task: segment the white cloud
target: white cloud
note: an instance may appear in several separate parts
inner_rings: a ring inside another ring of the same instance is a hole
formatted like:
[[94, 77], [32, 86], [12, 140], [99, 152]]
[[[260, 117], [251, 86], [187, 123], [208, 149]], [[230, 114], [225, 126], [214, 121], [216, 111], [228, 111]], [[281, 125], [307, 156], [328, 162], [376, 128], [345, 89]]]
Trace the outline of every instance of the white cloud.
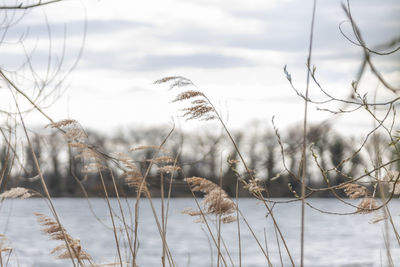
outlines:
[[[45, 12], [52, 30], [52, 48], [60, 59], [64, 40], [64, 24], [67, 29], [66, 48], [66, 68], [71, 65], [78, 52], [83, 36], [83, 20], [86, 11], [88, 22], [85, 51], [78, 67], [68, 81], [70, 87], [58, 103], [49, 109], [50, 113], [61, 119], [70, 115], [88, 126], [103, 129], [131, 123], [158, 123], [167, 122], [178, 113], [177, 107], [169, 103], [174, 93], [152, 85], [153, 80], [170, 75], [183, 75], [193, 80], [225, 111], [230, 115], [230, 124], [236, 126], [243, 125], [253, 118], [268, 120], [275, 114], [280, 123], [287, 124], [301, 120], [303, 103], [292, 90], [283, 73], [283, 66], [287, 64], [297, 88], [303, 91], [305, 87], [307, 47], [308, 43], [311, 11], [311, 2], [296, 1], [232, 0], [199, 0], [97, 1], [92, 0], [84, 2], [85, 12], [80, 1], [67, 1], [30, 12], [5, 41], [15, 41], [30, 25], [30, 34], [27, 40], [28, 50], [36, 49], [38, 58], [36, 66], [46, 68], [48, 45]], [[355, 77], [360, 61], [360, 50], [342, 37], [337, 28], [339, 22], [345, 18], [339, 1], [318, 2], [313, 55], [313, 62], [317, 67], [317, 75], [324, 86], [339, 96], [347, 96], [351, 80]], [[396, 36], [400, 21], [395, 14], [399, 7], [398, 2], [354, 1], [353, 12], [368, 42], [376, 44]], [[395, 55], [377, 61], [377, 65], [390, 82], [398, 84], [399, 57]], [[1, 63], [3, 68], [15, 63], [16, 56], [22, 63], [21, 47], [13, 44], [0, 47]], [[316, 121], [328, 118], [330, 114], [312, 111], [311, 115]], [[10, 99], [3, 98], [0, 102], [4, 106]], [[320, 94], [312, 92], [312, 97], [323, 98]], [[364, 84], [375, 79], [368, 75]]]

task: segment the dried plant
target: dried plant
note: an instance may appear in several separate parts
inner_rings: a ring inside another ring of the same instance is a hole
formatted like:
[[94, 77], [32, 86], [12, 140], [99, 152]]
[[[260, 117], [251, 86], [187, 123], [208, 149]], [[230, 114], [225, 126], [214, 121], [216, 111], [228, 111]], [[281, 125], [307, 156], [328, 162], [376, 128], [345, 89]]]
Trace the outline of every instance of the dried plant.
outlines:
[[11, 252], [12, 250], [12, 249], [9, 245], [9, 241], [7, 237], [5, 235], [1, 234], [0, 235], [0, 253], [4, 253]]
[[376, 210], [378, 207], [377, 201], [373, 198], [369, 197], [364, 197], [360, 202], [357, 208], [357, 213], [364, 214], [370, 213]]
[[258, 182], [260, 181], [256, 180], [250, 180], [248, 183], [244, 181], [241, 181], [246, 184], [243, 187], [251, 193], [253, 194], [257, 194], [261, 192], [265, 191], [265, 188], [259, 185]]
[[64, 227], [59, 225], [57, 222], [45, 215], [40, 213], [34, 213], [38, 220], [39, 224], [43, 227], [42, 232], [48, 234], [52, 240], [61, 240], [65, 241], [65, 244], [60, 245], [55, 248], [51, 251], [51, 254], [57, 254], [56, 258], [61, 259], [72, 258], [80, 260], [91, 260], [90, 255], [83, 250], [80, 244], [80, 240], [72, 238], [68, 233]]
[[[186, 91], [183, 91], [185, 92], [181, 93], [175, 97], [175, 99], [171, 102], [177, 102], [190, 99], [196, 97], [201, 96], [199, 97], [204, 97], [204, 94], [201, 92], [199, 91], [190, 90]], [[198, 99], [200, 100], [195, 100], [193, 101], [198, 101], [194, 103], [196, 104], [204, 104], [203, 99]]]
[[175, 159], [169, 156], [159, 156], [161, 157], [157, 157], [153, 159], [149, 159], [146, 161], [154, 161], [152, 162], [158, 164], [161, 163], [172, 163], [176, 160]]
[[161, 173], [172, 173], [180, 171], [182, 169], [178, 166], [170, 165], [166, 165], [161, 167], [157, 170]]
[[140, 146], [134, 147], [128, 150], [131, 152], [135, 151], [148, 150], [157, 150], [165, 152], [167, 150], [163, 148], [158, 147], [160, 146], [142, 145], [144, 146]]
[[82, 172], [85, 173], [97, 173], [100, 171], [107, 169], [107, 165], [105, 164], [105, 160], [102, 154], [101, 154], [96, 150], [87, 144], [74, 142], [69, 144], [70, 147], [75, 149], [78, 152], [75, 156], [75, 158], [83, 159], [85, 162]]
[[[119, 178], [123, 178], [128, 186], [136, 189], [137, 193], [140, 188], [143, 182], [144, 178], [141, 172], [134, 162], [128, 155], [124, 154], [119, 154], [118, 159], [122, 164], [125, 168]], [[141, 193], [148, 191], [148, 188], [146, 183], [144, 183], [142, 187]]]
[[101, 170], [107, 169], [106, 168], [106, 167], [98, 162], [92, 162], [88, 164], [85, 164], [82, 170], [83, 173], [98, 173], [100, 169]]
[[[1, 267], [6, 266], [8, 266], [8, 261], [13, 250], [11, 246], [8, 244], [10, 243], [6, 236], [1, 234], [0, 235], [0, 265]], [[4, 258], [4, 262], [3, 260]], [[8, 260], [5, 260], [6, 259]]]
[[15, 187], [0, 194], [0, 200], [2, 200], [8, 198], [16, 198], [25, 199], [29, 198], [35, 194], [31, 192], [31, 190], [21, 187]]
[[46, 126], [50, 126], [52, 128], [60, 128], [68, 126], [75, 125], [77, 124], [77, 121], [76, 120], [68, 119], [64, 119], [66, 120], [62, 120], [57, 122], [52, 123]]
[[186, 87], [184, 86], [194, 85], [192, 81], [182, 76], [168, 76], [170, 77], [165, 77], [154, 82], [154, 84], [160, 84], [170, 82], [174, 82], [170, 84], [170, 89], [172, 89], [176, 87]]
[[189, 120], [197, 119], [205, 121], [216, 119], [218, 117], [215, 111], [214, 107], [207, 97], [197, 88], [193, 82], [188, 79], [184, 77], [178, 76], [173, 76], [171, 77], [166, 77], [162, 79], [155, 82], [155, 84], [159, 84], [169, 82], [174, 82], [170, 85], [170, 89], [178, 87], [182, 87], [191, 86], [196, 88], [196, 90], [187, 90], [177, 95], [172, 102], [179, 102], [187, 100], [192, 100], [190, 106], [181, 110], [184, 112], [182, 116]]
[[78, 153], [75, 157], [78, 158], [89, 160], [93, 160], [98, 161], [103, 159], [103, 158], [99, 152], [98, 152], [88, 145], [83, 143], [78, 143], [74, 142], [69, 144], [70, 147], [76, 149]]
[[185, 208], [182, 212], [182, 214], [186, 214], [190, 216], [201, 216], [202, 212], [201, 214], [201, 211], [197, 211], [190, 208]]
[[368, 222], [371, 224], [375, 224], [381, 221], [383, 221], [389, 218], [388, 217], [384, 212], [381, 212], [375, 211], [375, 216]]
[[56, 128], [61, 130], [68, 141], [69, 142], [74, 142], [83, 143], [87, 141], [87, 137], [88, 137], [86, 133], [83, 129], [82, 127], [76, 120], [66, 119], [67, 120], [62, 120], [58, 122], [54, 122], [48, 125], [52, 128]]
[[230, 216], [224, 217], [222, 218], [222, 222], [226, 224], [229, 223], [237, 221], [237, 216], [232, 215]]
[[384, 177], [381, 180], [387, 183], [389, 188], [389, 192], [392, 193], [393, 191], [393, 194], [398, 195], [400, 194], [400, 175], [399, 171], [388, 171]]
[[213, 113], [214, 109], [211, 105], [210, 107], [206, 101], [205, 104], [198, 104], [182, 109], [183, 112], [184, 110], [183, 118], [184, 116], [187, 120], [198, 119], [205, 121], [212, 120], [216, 118], [214, 114]]
[[362, 197], [367, 196], [368, 192], [367, 188], [364, 186], [357, 184], [351, 183], [347, 183], [349, 184], [343, 184], [338, 187], [340, 189], [344, 189], [344, 191], [349, 198], [352, 199], [356, 199]]
[[[199, 191], [205, 193], [203, 204], [205, 208], [204, 214], [212, 214], [221, 215], [223, 222], [230, 222], [234, 221], [232, 215], [232, 218], [228, 218], [230, 214], [234, 213], [236, 210], [236, 206], [232, 200], [228, 196], [226, 192], [220, 187], [216, 184], [204, 178], [198, 177], [185, 178], [185, 180], [190, 186], [192, 191]], [[187, 210], [186, 213], [190, 215], [199, 215], [199, 213], [193, 212]]]

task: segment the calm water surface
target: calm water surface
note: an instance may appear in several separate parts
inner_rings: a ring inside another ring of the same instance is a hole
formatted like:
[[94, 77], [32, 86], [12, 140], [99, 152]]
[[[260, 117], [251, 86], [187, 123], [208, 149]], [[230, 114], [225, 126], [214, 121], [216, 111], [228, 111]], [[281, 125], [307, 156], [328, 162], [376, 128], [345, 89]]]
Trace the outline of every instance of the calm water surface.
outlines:
[[[386, 266], [386, 251], [383, 236], [385, 223], [369, 224], [373, 214], [344, 216], [323, 214], [307, 207], [306, 211], [305, 254], [305, 266], [348, 266], [361, 267]], [[0, 233], [7, 234], [18, 257], [10, 260], [10, 266], [32, 267], [71, 266], [71, 261], [57, 260], [49, 252], [61, 242], [57, 241], [49, 241], [48, 236], [42, 233], [33, 212], [51, 213], [42, 199], [31, 199], [27, 200], [6, 200], [0, 207]], [[83, 248], [95, 259], [96, 263], [111, 263], [117, 261], [116, 248], [107, 206], [103, 199], [90, 199], [92, 212], [86, 199], [54, 199], [56, 208], [63, 224], [72, 236], [80, 238]], [[178, 267], [205, 267], [216, 266], [216, 246], [210, 246], [210, 238], [204, 224], [194, 222], [194, 218], [180, 212], [186, 208], [197, 207], [193, 199], [172, 199], [168, 219], [167, 241], [174, 259]], [[138, 266], [143, 267], [161, 266], [161, 243], [159, 234], [148, 202], [143, 199], [140, 210]], [[274, 229], [271, 219], [266, 217], [265, 206], [253, 199], [240, 199], [239, 205], [260, 242], [265, 246], [264, 232], [266, 232], [268, 252], [274, 266], [281, 266], [278, 247]], [[273, 211], [295, 262], [299, 266], [300, 236], [300, 202], [275, 205]], [[244, 222], [241, 220], [242, 267], [267, 266], [267, 261]], [[223, 225], [222, 235], [231, 256], [234, 266], [239, 266], [237, 223]], [[317, 207], [331, 212], [348, 212], [354, 209], [331, 199], [314, 199], [309, 201]], [[391, 253], [395, 266], [400, 266], [400, 249], [390, 231]], [[397, 228], [399, 228], [400, 201], [394, 200], [390, 207]], [[290, 266], [289, 259], [280, 241], [283, 266]], [[129, 255], [126, 244], [121, 246], [123, 255]], [[154, 199], [154, 205], [160, 210], [160, 199]], [[132, 208], [136, 200], [130, 199], [128, 203]], [[231, 262], [225, 254], [229, 266], [233, 266]], [[117, 213], [116, 200], [112, 201]], [[127, 203], [124, 203], [129, 218]]]

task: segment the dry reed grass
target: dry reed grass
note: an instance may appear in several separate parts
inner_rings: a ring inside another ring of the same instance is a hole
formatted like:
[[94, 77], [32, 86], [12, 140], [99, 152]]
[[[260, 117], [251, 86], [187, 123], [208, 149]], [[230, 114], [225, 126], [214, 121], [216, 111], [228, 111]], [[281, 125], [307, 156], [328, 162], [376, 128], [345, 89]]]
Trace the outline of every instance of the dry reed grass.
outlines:
[[368, 191], [366, 187], [358, 184], [351, 183], [347, 183], [339, 186], [338, 189], [343, 189], [346, 195], [351, 199], [358, 199], [358, 198], [366, 196], [368, 193]]
[[12, 251], [12, 249], [9, 245], [9, 241], [7, 237], [5, 235], [1, 234], [0, 235], [0, 254], [3, 253], [7, 253]]
[[6, 191], [1, 194], [0, 195], [0, 200], [3, 200], [9, 198], [15, 198], [26, 199], [31, 197], [35, 195], [31, 190], [21, 187], [15, 187], [8, 190]]
[[366, 198], [361, 199], [357, 209], [357, 213], [364, 214], [370, 213], [376, 210], [378, 207], [377, 201], [373, 198], [369, 197], [364, 197]]
[[[189, 185], [194, 192], [198, 191], [204, 193], [203, 203], [205, 210], [204, 214], [210, 215], [212, 214], [217, 215], [221, 215], [224, 223], [236, 221], [236, 216], [229, 216], [236, 211], [236, 206], [234, 202], [230, 199], [225, 191], [220, 187], [216, 184], [204, 178], [198, 177], [192, 177], [190, 178], [185, 178], [185, 180]], [[197, 212], [186, 210], [185, 213], [192, 216], [196, 216], [201, 215]]]
[[[146, 173], [142, 173], [132, 158], [127, 155], [112, 158], [88, 144], [88, 135], [77, 121], [69, 119], [55, 122], [25, 94], [9, 80], [5, 74], [0, 70], [2, 78], [13, 88], [30, 102], [34, 107], [38, 111], [50, 121], [49, 127], [62, 131], [70, 148], [74, 149], [77, 153], [76, 157], [85, 161], [83, 173], [98, 173], [102, 183], [105, 196], [108, 202], [108, 192], [101, 173], [110, 171], [116, 195], [119, 203], [118, 189], [112, 171], [107, 165], [111, 158], [113, 163], [118, 163], [122, 170], [120, 177], [124, 179], [127, 185], [134, 188], [138, 194], [135, 206], [134, 245], [133, 249], [131, 242], [133, 235], [128, 232], [128, 228], [120, 202], [121, 215], [132, 256], [132, 266], [136, 266], [137, 247], [138, 215], [139, 202], [142, 192], [149, 199], [160, 234], [163, 246], [162, 259], [162, 265], [176, 266], [168, 247], [166, 235], [167, 228], [168, 210], [164, 211], [164, 174], [171, 174], [168, 201], [170, 196], [173, 174], [177, 172], [183, 172], [182, 168], [177, 165], [176, 158], [168, 156], [157, 156], [160, 151], [166, 151], [160, 146], [141, 146], [133, 148], [128, 151], [133, 152], [148, 149], [154, 150], [156, 155], [151, 159], [145, 159], [149, 164]], [[188, 120], [198, 119], [203, 120], [219, 120], [233, 144], [247, 172], [249, 180], [237, 179], [244, 183], [244, 188], [258, 199], [262, 200], [273, 220], [277, 243], [280, 252], [279, 236], [283, 242], [293, 266], [293, 261], [272, 211], [262, 193], [266, 189], [259, 185], [252, 172], [247, 166], [234, 140], [220, 116], [207, 96], [197, 88], [191, 80], [181, 76], [172, 76], [157, 80], [156, 84], [171, 82], [170, 89], [188, 87], [194, 88], [179, 93], [171, 102], [189, 101], [189, 106], [183, 109], [183, 116]], [[66, 241], [55, 248], [50, 252], [60, 259], [66, 258], [77, 259], [79, 265], [83, 266], [82, 260], [87, 260], [92, 265], [90, 256], [82, 248], [79, 239], [74, 239], [60, 223], [57, 214], [47, 190], [46, 184], [33, 148], [31, 144], [17, 103], [16, 103], [26, 136], [29, 143], [38, 173], [38, 178], [42, 183], [56, 221], [43, 214], [36, 213], [39, 222], [43, 227], [43, 232], [49, 235], [50, 239]], [[240, 230], [238, 205], [234, 203], [220, 186], [204, 178], [198, 177], [185, 178], [192, 191], [204, 193], [203, 208], [198, 211], [189, 210], [183, 211], [192, 216], [197, 216], [214, 215], [220, 218], [220, 223], [238, 222], [238, 233]], [[385, 194], [381, 194], [383, 204], [379, 206], [375, 196], [375, 190], [372, 195], [365, 186], [356, 183], [359, 179], [349, 178], [352, 182], [336, 186], [327, 185], [323, 190], [330, 190], [343, 189], [349, 199], [360, 199], [356, 212], [362, 214], [370, 213], [384, 207], [385, 213], [379, 213], [371, 220], [372, 224], [382, 220], [392, 219], [385, 201]], [[300, 197], [293, 189], [294, 196], [302, 202], [301, 245], [301, 266], [303, 265], [304, 251], [304, 207], [306, 202], [307, 190], [311, 193], [319, 191], [305, 185], [306, 165], [307, 104], [313, 102], [308, 97], [308, 88], [311, 77], [322, 90], [315, 78], [315, 67], [311, 72], [311, 56], [313, 36], [313, 25], [312, 21], [309, 51], [307, 62], [308, 69], [306, 95], [297, 94], [305, 99], [305, 105], [304, 126], [301, 174], [293, 174], [301, 184], [301, 193]], [[153, 164], [157, 164], [162, 183], [162, 220], [160, 224], [152, 203], [149, 189], [146, 180]], [[394, 195], [400, 195], [399, 171], [387, 171], [386, 175], [376, 184], [378, 187], [380, 182], [386, 186], [391, 194], [389, 201]], [[352, 20], [350, 8], [344, 8], [351, 22], [360, 46], [364, 49], [366, 61], [382, 83], [391, 91], [398, 92], [387, 84], [375, 69], [369, 59], [369, 54], [372, 50], [368, 49], [362, 40], [358, 29]], [[22, 187], [16, 187], [0, 194], [0, 199], [15, 198], [26, 199], [36, 194]], [[218, 241], [211, 235], [218, 250], [217, 266], [227, 264], [221, 252], [221, 244], [222, 238], [220, 234], [221, 227], [219, 223], [218, 228]], [[110, 265], [117, 265], [124, 266], [119, 248], [119, 238], [114, 220], [114, 211], [108, 203], [119, 256], [119, 263]], [[11, 252], [11, 248], [4, 245], [5, 236], [0, 234], [0, 257], [2, 252]], [[292, 78], [285, 65], [284, 72], [289, 82], [293, 87]], [[339, 166], [352, 159], [348, 158], [339, 163], [334, 169], [339, 173]], [[383, 168], [381, 163], [377, 161], [376, 170], [371, 171], [368, 175]], [[369, 105], [361, 98], [362, 102], [360, 107], [365, 106], [368, 111]], [[269, 265], [271, 266], [267, 250], [265, 254]], [[376, 121], [383, 124], [375, 115], [371, 114]], [[357, 96], [357, 88], [354, 82], [354, 92]], [[329, 171], [320, 168], [325, 175]], [[314, 2], [313, 22], [315, 13], [315, 0]], [[281, 252], [279, 261], [283, 264]], [[252, 233], [260, 246], [253, 231]], [[244, 217], [245, 222], [252, 231]], [[230, 258], [229, 251], [226, 255]], [[236, 211], [236, 216], [232, 215]], [[14, 7], [21, 8], [26, 6]]]
[[389, 192], [393, 192], [394, 195], [399, 195], [400, 193], [400, 172], [398, 171], [388, 171], [384, 177], [383, 176], [382, 181], [388, 185], [388, 188]]
[[40, 213], [34, 213], [39, 223], [43, 227], [41, 231], [49, 235], [51, 240], [55, 240], [66, 241], [66, 244], [62, 244], [54, 248], [51, 252], [51, 254], [55, 254], [57, 259], [67, 259], [71, 258], [71, 255], [69, 251], [72, 251], [72, 259], [77, 259], [78, 261], [83, 260], [91, 260], [90, 255], [83, 250], [80, 244], [80, 240], [72, 238], [72, 236], [68, 233], [64, 227], [59, 225], [57, 222], [45, 215]]

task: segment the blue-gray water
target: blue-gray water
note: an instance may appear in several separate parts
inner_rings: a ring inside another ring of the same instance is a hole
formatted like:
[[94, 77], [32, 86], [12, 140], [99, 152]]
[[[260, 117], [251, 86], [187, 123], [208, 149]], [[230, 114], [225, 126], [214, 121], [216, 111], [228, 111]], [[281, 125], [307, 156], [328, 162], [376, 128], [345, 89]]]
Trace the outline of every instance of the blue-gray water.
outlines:
[[[383, 235], [385, 223], [369, 224], [373, 214], [344, 216], [323, 214], [306, 207], [305, 248], [305, 266], [360, 266], [386, 266], [387, 257]], [[50, 213], [44, 200], [39, 199], [7, 200], [1, 204], [0, 215], [0, 232], [8, 237], [16, 253], [20, 267], [71, 266], [71, 262], [66, 260], [56, 260], [49, 252], [61, 241], [49, 241], [48, 236], [42, 233], [33, 212]], [[107, 206], [103, 199], [90, 199], [93, 211], [100, 220], [96, 220], [85, 199], [64, 199], [54, 199], [55, 205], [64, 226], [74, 238], [80, 238], [82, 246], [99, 264], [117, 262], [116, 248]], [[167, 240], [174, 260], [179, 267], [205, 267], [216, 266], [216, 250], [214, 244], [210, 247], [205, 225], [194, 222], [194, 218], [180, 212], [186, 208], [197, 207], [193, 199], [172, 199], [168, 219]], [[149, 204], [146, 200], [142, 200], [140, 210], [138, 266], [143, 267], [161, 266], [161, 240]], [[240, 199], [239, 205], [261, 243], [265, 247], [264, 228], [266, 232], [269, 256], [274, 266], [281, 266], [275, 233], [271, 219], [266, 218], [265, 206], [253, 199]], [[296, 264], [299, 265], [300, 245], [300, 202], [276, 205], [273, 210], [281, 230]], [[243, 267], [267, 266], [267, 261], [244, 222], [241, 220], [242, 263]], [[223, 225], [222, 232], [223, 238], [230, 252], [234, 266], [239, 266], [237, 234], [237, 223]], [[309, 201], [317, 207], [328, 211], [339, 212], [348, 212], [354, 209], [332, 199], [313, 199]], [[391, 254], [395, 266], [400, 266], [400, 249], [389, 227]], [[390, 207], [395, 224], [399, 228], [400, 201], [394, 199]], [[289, 267], [290, 263], [281, 241], [280, 244], [284, 265]], [[11, 257], [9, 266], [18, 266], [14, 257]], [[160, 210], [160, 199], [153, 199], [156, 208]], [[128, 254], [128, 247], [122, 246], [123, 257]], [[116, 214], [118, 211], [115, 200], [112, 200]], [[229, 267], [233, 265], [224, 252]], [[130, 199], [128, 203], [133, 208], [134, 199]]]

